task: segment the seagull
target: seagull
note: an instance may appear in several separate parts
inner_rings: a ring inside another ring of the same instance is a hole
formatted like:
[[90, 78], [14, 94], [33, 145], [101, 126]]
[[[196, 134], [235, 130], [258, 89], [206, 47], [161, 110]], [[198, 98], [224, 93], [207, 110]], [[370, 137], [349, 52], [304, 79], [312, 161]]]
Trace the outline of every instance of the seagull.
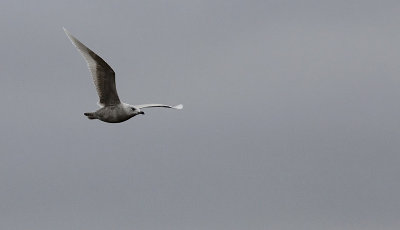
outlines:
[[79, 40], [69, 33], [69, 31], [63, 28], [64, 31], [73, 44], [78, 50], [86, 61], [94, 82], [99, 97], [99, 101], [97, 104], [101, 107], [97, 111], [84, 113], [87, 118], [92, 120], [95, 119], [110, 123], [118, 123], [123, 122], [139, 114], [144, 115], [143, 108], [158, 107], [170, 108], [179, 110], [183, 108], [182, 104], [174, 106], [159, 104], [149, 104], [135, 105], [133, 106], [123, 102], [121, 102], [117, 93], [115, 79], [115, 73], [111, 67], [99, 56], [79, 41]]

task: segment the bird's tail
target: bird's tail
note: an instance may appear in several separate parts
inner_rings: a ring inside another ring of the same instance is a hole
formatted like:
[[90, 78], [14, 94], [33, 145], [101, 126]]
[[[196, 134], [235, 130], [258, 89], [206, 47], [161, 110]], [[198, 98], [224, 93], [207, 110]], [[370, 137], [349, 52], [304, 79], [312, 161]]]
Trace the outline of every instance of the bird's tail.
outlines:
[[86, 115], [88, 119], [96, 119], [95, 114], [93, 113], [84, 113], [85, 117]]

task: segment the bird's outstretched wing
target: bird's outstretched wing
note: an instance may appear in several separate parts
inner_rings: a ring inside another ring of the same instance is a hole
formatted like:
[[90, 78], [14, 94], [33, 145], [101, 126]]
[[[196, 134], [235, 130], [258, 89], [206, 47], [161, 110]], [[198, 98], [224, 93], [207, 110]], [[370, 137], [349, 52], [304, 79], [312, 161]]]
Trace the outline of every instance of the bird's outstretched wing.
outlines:
[[73, 44], [78, 50], [82, 55], [86, 61], [89, 69], [93, 78], [94, 83], [99, 97], [99, 105], [104, 106], [115, 105], [120, 103], [116, 88], [115, 79], [115, 73], [109, 65], [105, 61], [68, 32], [65, 28], [63, 28], [66, 34]]
[[141, 109], [143, 108], [158, 107], [163, 107], [168, 108], [177, 109], [179, 110], [183, 108], [183, 105], [181, 104], [175, 106], [171, 106], [162, 104], [145, 104], [141, 105], [135, 105], [134, 107]]

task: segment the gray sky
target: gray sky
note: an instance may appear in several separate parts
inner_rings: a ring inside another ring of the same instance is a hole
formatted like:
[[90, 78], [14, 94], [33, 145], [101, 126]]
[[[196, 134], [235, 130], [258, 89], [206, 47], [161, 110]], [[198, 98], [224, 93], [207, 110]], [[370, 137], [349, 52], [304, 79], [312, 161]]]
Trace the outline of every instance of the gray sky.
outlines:
[[[400, 1], [186, 1], [182, 0], [160, 1], [34, 1], [2, 0], [0, 4], [1, 51], [0, 62], [1, 75], [0, 96], [2, 100], [0, 126], [0, 229], [14, 230], [73, 229], [98, 230], [174, 230], [179, 229], [258, 230], [271, 229], [278, 230], [305, 229], [350, 230], [400, 229], [400, 141], [400, 64]], [[111, 65], [117, 74], [117, 86], [121, 100], [131, 104], [153, 103], [184, 104], [184, 110], [148, 109], [145, 116], [139, 116], [119, 125], [87, 120], [82, 113], [96, 110], [97, 96], [84, 60], [61, 30], [63, 26]]]

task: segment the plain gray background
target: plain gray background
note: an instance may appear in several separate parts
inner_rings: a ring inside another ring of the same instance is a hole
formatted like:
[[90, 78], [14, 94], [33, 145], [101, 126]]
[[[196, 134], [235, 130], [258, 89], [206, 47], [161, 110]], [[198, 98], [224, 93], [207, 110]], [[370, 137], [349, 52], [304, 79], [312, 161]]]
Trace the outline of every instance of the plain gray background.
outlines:
[[[159, 1], [32, 1], [2, 0], [0, 4], [1, 43], [0, 48], [1, 99], [0, 140], [0, 229], [9, 230], [79, 229], [86, 230], [153, 230], [157, 229], [224, 230], [304, 229], [351, 230], [400, 229], [400, 223], [400, 141], [400, 77], [400, 1], [354, 1], [350, 0], [320, 1], [219, 1], [181, 0]], [[120, 98], [130, 104], [153, 103], [184, 104], [184, 110], [148, 109], [145, 116], [138, 116], [120, 125], [87, 120], [82, 113], [97, 110], [97, 96], [85, 62], [62, 31], [63, 26], [108, 62], [115, 70]]]

